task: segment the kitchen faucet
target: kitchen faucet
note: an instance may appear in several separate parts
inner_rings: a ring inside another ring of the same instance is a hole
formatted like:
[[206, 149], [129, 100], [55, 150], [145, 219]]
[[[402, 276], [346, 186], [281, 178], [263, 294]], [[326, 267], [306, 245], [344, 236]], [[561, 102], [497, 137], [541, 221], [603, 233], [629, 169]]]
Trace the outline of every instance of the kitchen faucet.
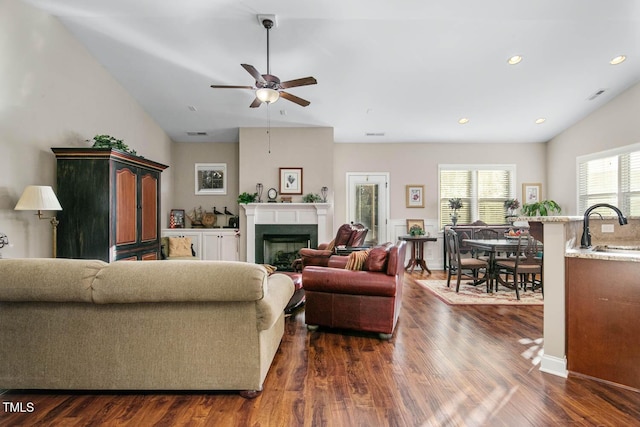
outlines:
[[619, 224], [623, 225], [627, 224], [627, 219], [622, 213], [619, 208], [609, 204], [605, 203], [600, 203], [593, 205], [586, 210], [584, 214], [583, 225], [583, 231], [581, 239], [581, 248], [591, 248], [591, 236], [589, 228], [589, 217], [594, 209], [601, 207], [607, 207], [615, 211], [618, 217]]

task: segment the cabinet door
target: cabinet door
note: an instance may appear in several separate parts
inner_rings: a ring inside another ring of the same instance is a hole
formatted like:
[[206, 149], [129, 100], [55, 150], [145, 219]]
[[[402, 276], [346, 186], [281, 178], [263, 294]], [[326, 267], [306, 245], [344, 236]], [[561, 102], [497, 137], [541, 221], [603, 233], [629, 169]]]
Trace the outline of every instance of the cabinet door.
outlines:
[[158, 173], [143, 171], [140, 179], [141, 183], [140, 197], [141, 199], [141, 242], [155, 241], [158, 237]]
[[202, 260], [220, 260], [220, 234], [213, 232], [207, 233], [206, 231], [202, 236]]
[[115, 228], [115, 241], [116, 245], [120, 245], [135, 244], [137, 240], [137, 175], [135, 169], [125, 165], [117, 164], [115, 171], [115, 209], [116, 213]]
[[226, 261], [235, 261], [239, 260], [239, 238], [234, 234], [221, 234], [219, 241], [219, 259]]

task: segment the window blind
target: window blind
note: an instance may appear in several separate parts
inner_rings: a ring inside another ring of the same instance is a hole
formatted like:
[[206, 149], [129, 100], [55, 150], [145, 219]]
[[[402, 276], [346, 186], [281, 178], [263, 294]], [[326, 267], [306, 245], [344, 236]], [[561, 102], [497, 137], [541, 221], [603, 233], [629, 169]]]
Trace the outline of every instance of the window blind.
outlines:
[[471, 223], [477, 220], [483, 221], [489, 224], [501, 224], [505, 222], [505, 212], [504, 202], [509, 199], [514, 198], [515, 190], [514, 178], [515, 172], [515, 165], [440, 165], [440, 226], [450, 224], [452, 211], [449, 205], [449, 198], [461, 198], [464, 207], [458, 211], [458, 223]]

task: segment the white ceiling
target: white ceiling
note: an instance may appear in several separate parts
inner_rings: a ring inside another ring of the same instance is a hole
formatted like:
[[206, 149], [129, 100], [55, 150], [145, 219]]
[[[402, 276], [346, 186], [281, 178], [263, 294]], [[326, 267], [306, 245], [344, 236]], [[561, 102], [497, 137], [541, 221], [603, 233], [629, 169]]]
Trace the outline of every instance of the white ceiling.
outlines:
[[[174, 141], [238, 142], [238, 127], [254, 127], [271, 126], [333, 126], [336, 142], [544, 142], [553, 137], [640, 80], [640, 1], [634, 0], [348, 0], [55, 0], [25, 0], [59, 17], [62, 22], [166, 131]], [[255, 81], [239, 64], [247, 62], [266, 75], [266, 31], [257, 20], [257, 14], [277, 14], [278, 26], [270, 32], [270, 72], [283, 80], [314, 76], [319, 84], [287, 90], [312, 102], [304, 108], [282, 99], [268, 107], [248, 108], [255, 96], [249, 89], [210, 89], [209, 85], [252, 85]], [[519, 65], [509, 66], [506, 60], [517, 53], [525, 58]], [[615, 67], [608, 61], [623, 53], [628, 59]], [[204, 137], [188, 137], [187, 131], [208, 132]], [[601, 88], [606, 91], [594, 100], [587, 99]], [[464, 126], [457, 123], [462, 116], [470, 119]], [[533, 122], [542, 116], [547, 121], [539, 126]], [[369, 133], [384, 133], [384, 136], [365, 136]]]

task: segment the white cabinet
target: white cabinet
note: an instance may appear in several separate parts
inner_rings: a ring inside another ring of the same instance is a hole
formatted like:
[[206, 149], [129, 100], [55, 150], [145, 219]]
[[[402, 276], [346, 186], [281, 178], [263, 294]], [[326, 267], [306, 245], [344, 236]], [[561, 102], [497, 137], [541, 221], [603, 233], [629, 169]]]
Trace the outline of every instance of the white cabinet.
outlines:
[[207, 231], [202, 233], [203, 251], [203, 259], [211, 260], [234, 261], [239, 261], [239, 236], [235, 230], [221, 230], [219, 231]]
[[192, 229], [187, 228], [183, 229], [162, 229], [162, 237], [190, 237], [197, 258], [204, 260], [214, 260], [235, 261], [239, 261], [239, 239], [238, 230], [234, 229]]

